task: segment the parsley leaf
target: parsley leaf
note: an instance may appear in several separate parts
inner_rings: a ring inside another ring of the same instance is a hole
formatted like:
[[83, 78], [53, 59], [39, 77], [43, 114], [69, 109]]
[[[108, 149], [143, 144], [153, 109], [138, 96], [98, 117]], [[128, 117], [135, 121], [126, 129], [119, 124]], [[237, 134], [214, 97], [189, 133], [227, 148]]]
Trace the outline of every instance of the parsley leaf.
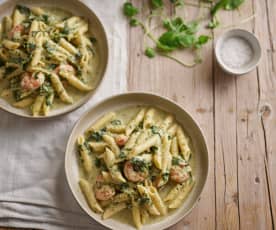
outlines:
[[151, 58], [155, 57], [156, 54], [154, 49], [149, 47], [147, 49], [146, 47], [145, 53], [147, 57]]
[[211, 9], [211, 15], [213, 16], [217, 15], [216, 14], [220, 9], [231, 10], [237, 9], [244, 1], [245, 0], [221, 0], [217, 2], [215, 6]]
[[123, 8], [123, 12], [125, 16], [130, 17], [131, 17], [139, 13], [139, 12], [138, 8], [134, 7], [132, 3], [128, 2], [126, 2], [125, 4], [124, 2]]

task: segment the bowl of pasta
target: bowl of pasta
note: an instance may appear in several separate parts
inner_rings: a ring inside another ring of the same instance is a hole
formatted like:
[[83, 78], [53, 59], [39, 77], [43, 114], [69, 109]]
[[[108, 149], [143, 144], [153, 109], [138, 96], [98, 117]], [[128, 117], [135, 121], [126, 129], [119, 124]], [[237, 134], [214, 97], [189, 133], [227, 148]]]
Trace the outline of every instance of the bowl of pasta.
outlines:
[[26, 0], [18, 1], [11, 1], [7, 0], [2, 3], [0, 9], [0, 38], [1, 42], [0, 51], [0, 108], [17, 115], [25, 117], [38, 118], [52, 117], [69, 112], [77, 108], [89, 100], [102, 80], [105, 72], [108, 60], [108, 46], [107, 37], [103, 26], [99, 19], [92, 10], [80, 1], [69, 0], [57, 1], [53, 0], [37, 1]]
[[132, 92], [113, 96], [99, 103], [82, 116], [73, 129], [68, 141], [65, 156], [65, 168], [68, 184], [75, 198], [86, 213], [101, 224], [112, 229], [142, 229], [146, 230], [163, 229], [175, 224], [191, 211], [198, 200], [205, 184], [208, 173], [208, 152], [204, 137], [199, 127], [189, 114], [173, 101], [157, 95], [145, 93]]

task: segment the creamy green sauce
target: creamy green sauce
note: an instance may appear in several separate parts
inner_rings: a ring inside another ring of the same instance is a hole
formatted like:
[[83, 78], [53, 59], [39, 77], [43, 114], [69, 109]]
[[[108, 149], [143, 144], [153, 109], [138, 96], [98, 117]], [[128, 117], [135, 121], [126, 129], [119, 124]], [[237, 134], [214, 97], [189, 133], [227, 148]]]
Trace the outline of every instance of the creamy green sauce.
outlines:
[[[87, 73], [83, 76], [86, 84], [90, 86], [94, 89], [97, 87], [101, 78], [99, 71], [100, 60], [99, 55], [99, 48], [97, 42], [93, 43], [94, 47], [94, 56], [90, 59]], [[57, 21], [61, 21], [62, 19], [67, 18], [73, 16], [73, 14], [58, 8], [52, 7], [41, 7], [49, 17], [49, 21], [53, 23]], [[68, 93], [73, 99], [74, 104], [90, 92], [82, 92], [75, 88], [67, 84], [64, 84], [64, 87]], [[61, 108], [67, 106], [72, 106], [66, 104], [59, 99], [56, 94], [51, 110]], [[0, 80], [0, 96], [4, 89], [8, 88], [9, 84], [8, 80]], [[12, 94], [11, 94], [3, 98], [11, 104], [13, 104], [15, 101]], [[92, 31], [88, 30], [88, 36], [98, 38]], [[27, 107], [23, 110], [30, 111], [30, 107]]]
[[[116, 115], [115, 119], [121, 120], [124, 124], [128, 124], [128, 122], [145, 106], [129, 106], [131, 107], [126, 107], [122, 109], [115, 111]], [[112, 219], [114, 219], [131, 226], [134, 226], [131, 210], [127, 209], [124, 210], [112, 216]], [[80, 177], [88, 180], [93, 184], [95, 183], [95, 179], [97, 174], [99, 174], [99, 171], [95, 166], [91, 174], [87, 176], [84, 172], [82, 167], [79, 163], [79, 167]], [[170, 209], [172, 210], [168, 210], [168, 214], [165, 216], [150, 216], [146, 224], [148, 224], [158, 222], [162, 220], [175, 213], [178, 209], [174, 210]], [[168, 114], [168, 113], [162, 110], [155, 107], [157, 111], [154, 116], [154, 120], [157, 124], [162, 122], [164, 119]], [[174, 185], [173, 184], [169, 182], [168, 184], [159, 190], [159, 195], [163, 198], [167, 195], [170, 190]], [[194, 171], [195, 165], [193, 154], [194, 154], [194, 150], [192, 144], [190, 144], [190, 145], [192, 152], [192, 156], [189, 162], [190, 165], [192, 169], [192, 171]], [[93, 156], [96, 155], [92, 153], [91, 155], [93, 162], [95, 161], [95, 157]]]

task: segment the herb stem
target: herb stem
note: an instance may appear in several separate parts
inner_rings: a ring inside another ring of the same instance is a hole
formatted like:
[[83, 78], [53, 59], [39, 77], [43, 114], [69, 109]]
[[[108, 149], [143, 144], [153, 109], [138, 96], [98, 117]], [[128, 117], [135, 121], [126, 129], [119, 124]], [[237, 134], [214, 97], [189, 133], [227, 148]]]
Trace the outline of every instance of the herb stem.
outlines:
[[186, 67], [192, 68], [193, 67], [197, 64], [196, 62], [192, 63], [187, 63], [173, 56], [166, 53], [158, 53], [161, 55], [171, 59], [182, 65]]

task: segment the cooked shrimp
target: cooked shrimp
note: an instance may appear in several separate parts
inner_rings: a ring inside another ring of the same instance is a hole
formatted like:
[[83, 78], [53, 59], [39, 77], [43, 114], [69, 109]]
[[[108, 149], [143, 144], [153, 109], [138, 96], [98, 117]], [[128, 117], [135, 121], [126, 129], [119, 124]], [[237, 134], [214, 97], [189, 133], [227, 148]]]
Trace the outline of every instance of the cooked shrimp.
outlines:
[[125, 145], [128, 139], [129, 138], [125, 135], [121, 134], [122, 135], [119, 135], [115, 137], [115, 141], [118, 146], [120, 146], [120, 147]]
[[111, 199], [115, 194], [115, 189], [109, 185], [99, 185], [95, 187], [95, 196], [97, 200], [103, 201]]
[[8, 37], [9, 39], [16, 38], [20, 37], [22, 33], [24, 30], [24, 26], [19, 24], [19, 25], [14, 26], [8, 34]]
[[129, 181], [136, 182], [141, 182], [145, 180], [147, 178], [148, 174], [148, 170], [135, 170], [133, 165], [134, 164], [130, 162], [132, 161], [127, 161], [124, 166], [124, 174], [127, 178]]
[[44, 82], [45, 78], [44, 74], [42, 73], [41, 72], [32, 74], [28, 72], [26, 72], [22, 75], [21, 86], [24, 90], [30, 91], [31, 90], [35, 90], [39, 88]]
[[74, 67], [68, 64], [60, 64], [59, 66], [55, 68], [54, 72], [58, 74], [60, 71], [71, 72], [74, 74], [75, 74], [75, 69], [73, 68]]
[[189, 177], [189, 173], [185, 169], [185, 167], [178, 165], [174, 165], [176, 166], [172, 166], [170, 172], [170, 178], [171, 180], [176, 182], [177, 183], [182, 183], [186, 181]]

